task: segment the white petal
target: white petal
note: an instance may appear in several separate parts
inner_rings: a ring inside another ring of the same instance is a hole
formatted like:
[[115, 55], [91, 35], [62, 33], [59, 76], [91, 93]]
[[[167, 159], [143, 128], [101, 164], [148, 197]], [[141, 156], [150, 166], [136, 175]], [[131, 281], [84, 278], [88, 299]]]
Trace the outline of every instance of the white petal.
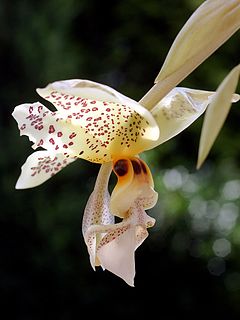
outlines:
[[114, 223], [114, 219], [113, 215], [109, 212], [109, 202], [110, 196], [108, 190], [108, 184], [110, 176], [112, 169], [112, 162], [101, 165], [92, 194], [90, 196], [85, 208], [83, 219], [82, 230], [83, 236], [87, 230], [91, 225], [100, 224], [110, 224]]
[[86, 160], [94, 162], [106, 162], [111, 160], [111, 155], [109, 150], [107, 149], [108, 145], [104, 143], [102, 143], [98, 136], [92, 134], [91, 128], [88, 130], [78, 122], [74, 122], [74, 115], [71, 114], [67, 115], [60, 114], [59, 112], [53, 112], [48, 109], [38, 102], [36, 103], [19, 105], [14, 109], [13, 116], [18, 123], [21, 135], [27, 135], [32, 142], [34, 142], [33, 149], [40, 147], [42, 147], [53, 153], [63, 153], [64, 155], [68, 155], [86, 159]]
[[140, 201], [136, 201], [129, 211], [129, 216], [120, 223], [108, 227], [108, 232], [105, 237], [101, 241], [97, 249], [97, 255], [103, 267], [120, 277], [131, 286], [134, 286], [135, 268], [135, 251], [146, 238], [148, 235], [147, 228], [154, 226], [155, 220], [147, 215], [143, 209]]
[[159, 139], [156, 141], [155, 146], [159, 145], [180, 133], [195, 121], [205, 110], [207, 106], [210, 102], [214, 92], [196, 90], [178, 87], [173, 89], [170, 93], [159, 102], [153, 110], [152, 113], [156, 120], [161, 130]]
[[[225, 121], [231, 106], [231, 102], [237, 102], [236, 95], [234, 101], [232, 98], [234, 92], [237, 86], [239, 80], [240, 70], [240, 64], [233, 69], [223, 81], [220, 85], [215, 94], [212, 101], [207, 110], [204, 119], [200, 140], [197, 168], [200, 168], [207, 156], [222, 127]], [[239, 101], [240, 96], [238, 96]]]
[[60, 92], [64, 94], [66, 99], [68, 99], [68, 95], [78, 97], [90, 99], [94, 99], [99, 101], [103, 101], [119, 103], [126, 104], [127, 102], [131, 102], [135, 103], [135, 101], [123, 95], [114, 89], [106, 85], [91, 81], [82, 79], [72, 79], [68, 80], [57, 81], [50, 84], [46, 87], [37, 89], [38, 94], [44, 98], [49, 95], [54, 91]]
[[147, 228], [153, 227], [155, 223], [155, 219], [146, 214], [145, 210], [142, 208], [141, 201], [136, 201], [134, 206], [131, 208], [130, 213], [130, 219], [132, 219], [132, 224], [136, 225], [135, 231], [136, 241], [135, 245], [136, 243], [135, 249], [137, 249], [143, 242], [146, 238], [147, 238], [148, 234]]
[[135, 251], [148, 235], [147, 228], [154, 225], [155, 220], [147, 215], [143, 209], [141, 199], [135, 201], [133, 205], [129, 210], [128, 217], [119, 223], [114, 224], [114, 217], [109, 210], [109, 201], [108, 184], [109, 178], [112, 168], [112, 163], [101, 165], [101, 167], [96, 182], [94, 190], [89, 199], [84, 214], [82, 231], [89, 252], [91, 264], [94, 270], [96, 266], [101, 265], [103, 269], [110, 271], [120, 277], [130, 285], [134, 286], [135, 266]]
[[31, 188], [37, 186], [41, 184], [53, 176], [70, 163], [75, 160], [71, 158], [67, 158], [62, 154], [57, 154], [53, 155], [47, 151], [37, 151], [30, 155], [22, 167], [22, 171], [16, 185], [16, 189], [20, 189]]
[[123, 279], [128, 284], [131, 286], [134, 286], [135, 269], [135, 233], [134, 229], [130, 229], [126, 231], [121, 235], [114, 240], [109, 242], [103, 246], [99, 249], [97, 254], [102, 266], [109, 271]]
[[82, 230], [85, 242], [87, 246], [90, 257], [90, 261], [93, 268], [95, 269], [95, 265], [99, 264], [96, 258], [96, 248], [103, 236], [101, 234], [101, 230], [95, 229], [95, 225], [98, 229], [99, 226], [104, 225], [114, 224], [114, 216], [110, 213], [109, 208], [109, 202], [110, 198], [108, 190], [108, 183], [109, 179], [112, 169], [112, 163], [106, 163], [101, 166], [95, 185], [94, 189], [88, 200], [84, 213], [82, 225]]
[[17, 121], [20, 132], [20, 135], [25, 135], [29, 137], [30, 141], [34, 142], [33, 149], [41, 147], [53, 152], [53, 154], [62, 152], [63, 153], [68, 152], [66, 153], [77, 155], [80, 150], [73, 152], [76, 139], [82, 139], [82, 135], [84, 130], [80, 128], [76, 128], [71, 122], [71, 119], [67, 120], [61, 117], [58, 112], [53, 112], [48, 109], [40, 103], [36, 102], [37, 103], [28, 103], [16, 106], [12, 114], [16, 121]]
[[237, 31], [240, 26], [240, 0], [208, 0], [203, 2], [201, 6], [196, 10], [183, 27], [177, 36], [171, 47], [164, 63], [155, 81], [156, 85], [141, 99], [140, 103], [150, 109], [163, 98], [166, 94], [186, 77], [205, 60]]

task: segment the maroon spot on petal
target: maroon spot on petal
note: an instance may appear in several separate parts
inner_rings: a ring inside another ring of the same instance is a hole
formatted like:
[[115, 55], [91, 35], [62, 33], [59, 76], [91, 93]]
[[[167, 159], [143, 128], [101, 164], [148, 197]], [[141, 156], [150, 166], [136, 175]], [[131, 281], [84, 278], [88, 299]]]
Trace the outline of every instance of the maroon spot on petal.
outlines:
[[37, 145], [39, 146], [43, 145], [44, 142], [42, 138]]
[[38, 111], [40, 114], [43, 109], [43, 106], [38, 106]]
[[64, 144], [63, 147], [63, 148], [67, 149], [65, 148], [68, 148], [68, 145]]
[[21, 125], [20, 130], [24, 130], [26, 128], [26, 124], [22, 124], [22, 127]]
[[53, 146], [55, 143], [55, 142], [53, 138], [50, 138], [49, 141]]
[[76, 137], [77, 134], [74, 132], [69, 135], [69, 139], [74, 139], [72, 138]]
[[62, 137], [63, 135], [63, 133], [62, 132], [58, 132], [57, 135], [58, 137]]
[[49, 134], [56, 132], [55, 131], [55, 129], [53, 125], [50, 125], [49, 128], [49, 132], [48, 130]]

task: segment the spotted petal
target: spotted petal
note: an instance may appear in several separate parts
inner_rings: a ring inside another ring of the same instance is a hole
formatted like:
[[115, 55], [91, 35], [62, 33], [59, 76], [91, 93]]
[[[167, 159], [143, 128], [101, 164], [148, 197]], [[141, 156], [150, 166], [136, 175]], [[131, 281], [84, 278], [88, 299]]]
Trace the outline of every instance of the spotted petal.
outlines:
[[178, 134], [192, 124], [205, 110], [207, 106], [210, 102], [214, 92], [205, 91], [176, 87], [165, 97], [158, 103], [152, 111], [153, 116], [161, 129], [161, 133], [158, 140], [155, 142], [155, 146], [159, 145], [173, 137]]
[[111, 154], [112, 158], [119, 154], [123, 156], [132, 156], [141, 152], [148, 148], [151, 148], [152, 142], [158, 138], [159, 134], [159, 129], [151, 113], [136, 102], [121, 94], [109, 87], [94, 82], [83, 80], [67, 80], [50, 84], [45, 88], [36, 90], [42, 97], [54, 104], [60, 113], [71, 119], [72, 123], [82, 127], [96, 139], [101, 141], [101, 146], [107, 150]]
[[147, 228], [154, 226], [155, 220], [147, 215], [140, 203], [136, 201], [130, 209], [128, 218], [125, 219], [121, 222], [115, 225], [108, 227], [107, 233], [102, 239], [97, 248], [97, 255], [102, 267], [110, 271], [124, 280], [131, 286], [134, 286], [135, 268], [135, 251], [148, 236]]
[[[72, 79], [68, 80], [57, 81], [52, 83], [48, 85], [44, 88], [38, 88], [37, 91], [40, 96], [56, 104], [56, 107], [60, 109], [67, 110], [69, 106], [74, 109], [77, 110], [81, 103], [80, 99], [92, 99], [93, 97], [98, 101], [112, 102], [117, 103], [131, 105], [135, 108], [139, 108], [139, 106], [135, 101], [128, 97], [120, 93], [114, 89], [106, 85], [101, 84], [93, 81], [80, 79]], [[143, 111], [141, 107], [137, 112], [142, 115]], [[52, 96], [53, 92], [56, 92], [57, 96]], [[60, 100], [57, 104], [56, 100]], [[74, 99], [73, 103], [70, 102]], [[61, 94], [59, 98], [59, 93]]]
[[20, 176], [16, 184], [16, 189], [20, 189], [31, 188], [37, 186], [41, 184], [57, 173], [66, 166], [75, 160], [72, 158], [68, 158], [62, 154], [57, 154], [53, 155], [47, 151], [37, 151], [30, 155], [22, 167], [22, 171]]
[[13, 116], [18, 123], [21, 135], [27, 135], [34, 144], [33, 149], [40, 147], [46, 149], [53, 154], [58, 153], [62, 153], [67, 156], [83, 158], [92, 162], [106, 162], [111, 160], [111, 155], [108, 149], [108, 146], [84, 128], [74, 122], [71, 118], [58, 112], [53, 112], [46, 108], [41, 103], [37, 102], [37, 103], [19, 105], [14, 109]]
[[128, 217], [119, 223], [114, 224], [114, 216], [110, 213], [109, 206], [109, 194], [107, 188], [109, 176], [112, 168], [110, 164], [105, 164], [101, 166], [94, 190], [88, 201], [84, 214], [83, 223], [83, 233], [84, 239], [88, 248], [91, 263], [94, 269], [99, 266], [110, 271], [124, 280], [133, 287], [135, 272], [135, 261], [134, 257], [135, 251], [148, 235], [147, 228], [154, 225], [155, 220], [147, 215], [143, 209], [141, 201], [136, 200], [129, 209]]
[[96, 248], [98, 244], [103, 236], [99, 233], [98, 237], [96, 237], [95, 230], [92, 230], [92, 226], [99, 225], [105, 225], [105, 226], [114, 224], [114, 216], [110, 213], [109, 208], [110, 195], [107, 188], [109, 179], [112, 169], [112, 163], [106, 163], [101, 166], [95, 185], [94, 189], [88, 200], [84, 213], [82, 226], [82, 230], [86, 244], [87, 244], [91, 264], [94, 269], [96, 265], [99, 265], [99, 262], [96, 256]]

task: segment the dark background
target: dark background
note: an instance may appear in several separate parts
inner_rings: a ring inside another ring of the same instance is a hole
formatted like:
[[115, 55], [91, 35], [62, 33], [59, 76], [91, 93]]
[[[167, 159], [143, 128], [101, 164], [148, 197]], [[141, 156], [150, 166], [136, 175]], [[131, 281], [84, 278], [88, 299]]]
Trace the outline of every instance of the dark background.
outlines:
[[[195, 168], [202, 118], [177, 137], [144, 155], [153, 173], [156, 188], [159, 193], [159, 204], [149, 212], [157, 221], [148, 238], [136, 253], [136, 269], [135, 288], [129, 287], [120, 279], [106, 271], [92, 271], [81, 231], [81, 219], [87, 199], [92, 190], [99, 166], [83, 161], [76, 161], [46, 183], [36, 188], [27, 190], [15, 190], [14, 186], [20, 173], [20, 167], [31, 152], [30, 143], [26, 137], [20, 137], [16, 124], [11, 114], [16, 105], [39, 100], [34, 88], [42, 87], [55, 80], [78, 78], [93, 80], [109, 85], [136, 100], [140, 99], [152, 85], [155, 78], [176, 35], [190, 15], [202, 1], [192, 0], [118, 0], [112, 1], [82, 0], [45, 0], [39, 1], [21, 0], [1, 0], [0, 5], [0, 59], [1, 63], [0, 92], [0, 146], [1, 200], [0, 223], [0, 313], [6, 314], [2, 319], [60, 319], [79, 319], [86, 312], [88, 317], [96, 313], [100, 316], [118, 319], [125, 317], [156, 317], [160, 319], [201, 319], [240, 319], [240, 236], [239, 207], [240, 188], [239, 103], [234, 105], [223, 129], [203, 167], [197, 172]], [[239, 32], [232, 37], [180, 85], [209, 90], [215, 90], [221, 81], [239, 61]]]

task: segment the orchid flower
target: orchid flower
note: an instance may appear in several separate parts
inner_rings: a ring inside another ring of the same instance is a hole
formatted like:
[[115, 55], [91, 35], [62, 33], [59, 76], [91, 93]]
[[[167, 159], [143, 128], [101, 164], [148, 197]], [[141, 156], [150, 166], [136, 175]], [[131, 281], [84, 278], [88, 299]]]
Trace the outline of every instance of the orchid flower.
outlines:
[[[153, 226], [155, 221], [144, 211], [154, 207], [158, 199], [150, 169], [140, 157], [142, 152], [154, 148], [178, 134], [190, 125], [204, 112], [215, 96], [214, 92], [178, 87], [174, 87], [234, 33], [240, 27], [240, 1], [207, 0], [199, 7], [181, 30], [174, 43], [153, 88], [143, 98], [140, 102], [136, 102], [108, 86], [91, 81], [75, 79], [54, 82], [36, 91], [40, 96], [54, 105], [56, 111], [50, 111], [40, 102], [21, 104], [14, 109], [13, 116], [17, 120], [21, 135], [27, 135], [33, 143], [33, 149], [41, 148], [30, 155], [22, 167], [22, 171], [16, 185], [17, 189], [31, 188], [40, 185], [76, 159], [81, 158], [101, 165], [94, 189], [88, 201], [84, 212], [82, 228], [83, 236], [87, 246], [92, 267], [100, 266], [112, 272], [133, 286], [135, 273], [135, 251], [148, 235], [147, 229]], [[117, 182], [110, 196], [108, 189], [108, 185], [112, 170], [117, 177]], [[227, 98], [232, 102], [237, 101], [238, 95], [231, 95]], [[119, 223], [115, 223], [115, 216], [122, 219]], [[211, 36], [205, 37], [213, 29]]]

